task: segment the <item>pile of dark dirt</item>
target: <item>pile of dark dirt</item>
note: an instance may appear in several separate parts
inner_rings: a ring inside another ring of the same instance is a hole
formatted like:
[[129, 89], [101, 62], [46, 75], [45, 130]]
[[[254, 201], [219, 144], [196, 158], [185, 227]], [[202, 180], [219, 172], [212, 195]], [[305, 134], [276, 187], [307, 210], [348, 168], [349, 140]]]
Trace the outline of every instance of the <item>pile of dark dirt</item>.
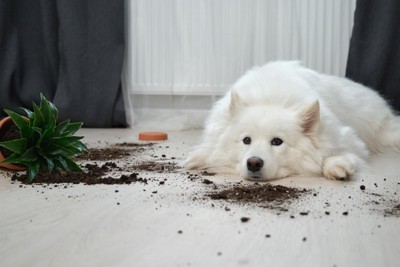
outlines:
[[168, 173], [176, 173], [178, 169], [182, 169], [176, 164], [178, 163], [170, 162], [161, 162], [149, 161], [147, 162], [142, 162], [142, 163], [131, 166], [132, 169], [138, 171], [154, 172], [159, 173], [167, 172]]
[[[144, 171], [149, 172], [171, 172], [178, 169], [176, 163], [162, 162], [152, 162], [154, 161], [145, 162], [131, 166], [127, 165], [121, 168], [112, 160], [124, 159], [129, 157], [134, 158], [154, 145], [153, 143], [122, 143], [100, 148], [90, 148], [88, 152], [75, 158], [77, 162], [82, 168], [84, 172], [44, 172], [38, 173], [32, 182], [28, 182], [27, 178], [27, 174], [15, 174], [11, 177], [13, 181], [19, 181], [25, 184], [57, 184], [61, 183], [95, 185], [96, 184], [129, 184], [137, 182], [147, 183], [148, 179], [140, 178], [138, 172]], [[110, 173], [113, 174], [111, 178]]]
[[[69, 173], [63, 172], [55, 172], [51, 173], [45, 172], [39, 173], [35, 178], [32, 183], [43, 184], [54, 184], [63, 183], [78, 184], [80, 183], [89, 185], [100, 184], [130, 184], [136, 182], [141, 182], [147, 184], [147, 179], [140, 178], [137, 173], [132, 173], [128, 175], [123, 174], [116, 177], [103, 177], [108, 173], [113, 170], [117, 170], [118, 168], [115, 163], [107, 162], [100, 166], [96, 164], [86, 164], [82, 172], [73, 172]], [[27, 179], [27, 174], [19, 175], [15, 174], [11, 177], [13, 181], [17, 180], [25, 184], [30, 184]]]
[[280, 185], [274, 185], [267, 183], [263, 184], [235, 184], [233, 187], [225, 189], [221, 191], [207, 193], [207, 196], [213, 200], [223, 200], [231, 203], [244, 204], [254, 204], [262, 208], [275, 209], [282, 211], [287, 211], [287, 207], [285, 206], [305, 195], [311, 193], [311, 190], [288, 187]]
[[127, 143], [125, 142], [108, 147], [100, 148], [91, 148], [88, 153], [77, 156], [75, 159], [79, 161], [105, 161], [119, 159], [138, 154], [143, 152], [154, 145], [153, 143]]
[[122, 158], [126, 157], [130, 155], [129, 151], [124, 149], [104, 148], [93, 148], [95, 149], [90, 149], [88, 153], [87, 154], [83, 154], [76, 157], [76, 160], [87, 161], [100, 161], [113, 160]]
[[395, 204], [394, 206], [390, 208], [385, 210], [384, 215], [387, 217], [400, 217], [400, 204]]

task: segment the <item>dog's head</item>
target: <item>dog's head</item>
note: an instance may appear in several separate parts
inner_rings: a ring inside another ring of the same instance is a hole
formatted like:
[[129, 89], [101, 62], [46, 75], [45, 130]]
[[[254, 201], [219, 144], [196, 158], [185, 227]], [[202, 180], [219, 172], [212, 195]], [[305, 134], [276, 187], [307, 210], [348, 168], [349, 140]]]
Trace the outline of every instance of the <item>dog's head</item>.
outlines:
[[318, 129], [320, 116], [319, 109], [319, 102], [315, 101], [302, 107], [294, 107], [289, 108], [276, 105], [248, 105], [244, 103], [236, 92], [232, 91], [231, 97], [230, 110], [233, 121], [230, 134], [234, 139], [235, 144], [238, 148], [238, 162], [237, 170], [243, 178], [251, 180], [266, 180], [285, 177], [302, 173], [316, 173], [320, 168], [321, 164], [318, 149], [317, 133]]

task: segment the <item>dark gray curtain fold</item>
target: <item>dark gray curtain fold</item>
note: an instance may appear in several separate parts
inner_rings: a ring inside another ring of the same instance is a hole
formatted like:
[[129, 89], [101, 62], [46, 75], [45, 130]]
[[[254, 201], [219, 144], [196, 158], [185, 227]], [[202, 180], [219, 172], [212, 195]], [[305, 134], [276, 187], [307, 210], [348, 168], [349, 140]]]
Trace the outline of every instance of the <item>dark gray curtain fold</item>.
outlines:
[[391, 103], [392, 107], [400, 112], [400, 0], [358, 0], [356, 6], [353, 29], [346, 72], [346, 76], [351, 79], [370, 87], [376, 90]]
[[5, 108], [16, 110], [20, 107], [32, 107], [32, 101], [39, 101], [40, 91], [59, 108], [60, 120], [69, 118], [74, 121], [82, 121], [86, 127], [127, 127], [121, 84], [121, 77], [124, 54], [124, 0], [0, 0], [0, 107], [1, 111]]

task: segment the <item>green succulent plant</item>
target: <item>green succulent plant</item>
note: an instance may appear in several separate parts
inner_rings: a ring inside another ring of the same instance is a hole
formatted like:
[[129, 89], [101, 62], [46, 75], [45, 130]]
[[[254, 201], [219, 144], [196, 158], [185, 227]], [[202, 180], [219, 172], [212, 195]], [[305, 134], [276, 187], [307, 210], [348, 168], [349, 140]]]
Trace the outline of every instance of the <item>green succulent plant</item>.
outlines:
[[20, 131], [20, 138], [15, 140], [0, 142], [0, 146], [4, 147], [13, 153], [3, 161], [3, 163], [20, 164], [27, 166], [28, 181], [31, 182], [39, 171], [64, 171], [68, 172], [75, 171], [82, 171], [78, 164], [72, 159], [76, 156], [87, 151], [87, 147], [80, 141], [83, 137], [73, 136], [82, 126], [82, 122], [75, 122], [71, 123], [69, 119], [57, 124], [58, 116], [58, 111], [54, 104], [50, 102], [41, 94], [40, 107], [33, 103], [33, 111], [23, 108], [21, 108], [27, 115], [28, 120], [17, 113], [6, 109], [4, 110], [11, 118]]

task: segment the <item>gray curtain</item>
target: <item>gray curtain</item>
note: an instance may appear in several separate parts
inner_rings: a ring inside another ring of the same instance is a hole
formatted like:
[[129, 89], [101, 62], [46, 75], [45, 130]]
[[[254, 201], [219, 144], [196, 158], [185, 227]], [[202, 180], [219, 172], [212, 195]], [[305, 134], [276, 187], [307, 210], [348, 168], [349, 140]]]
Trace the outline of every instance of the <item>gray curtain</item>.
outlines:
[[0, 104], [1, 116], [5, 115], [2, 110], [6, 108], [16, 110], [20, 107], [32, 107], [32, 101], [38, 102], [40, 91], [59, 108], [60, 120], [69, 118], [74, 121], [82, 121], [86, 127], [123, 127], [127, 126], [121, 89], [121, 76], [124, 53], [124, 0], [0, 0]]
[[349, 54], [346, 72], [346, 76], [351, 79], [377, 90], [382, 96], [386, 98], [395, 110], [400, 111], [400, 0], [357, 0], [354, 21], [354, 26], [351, 39]]

